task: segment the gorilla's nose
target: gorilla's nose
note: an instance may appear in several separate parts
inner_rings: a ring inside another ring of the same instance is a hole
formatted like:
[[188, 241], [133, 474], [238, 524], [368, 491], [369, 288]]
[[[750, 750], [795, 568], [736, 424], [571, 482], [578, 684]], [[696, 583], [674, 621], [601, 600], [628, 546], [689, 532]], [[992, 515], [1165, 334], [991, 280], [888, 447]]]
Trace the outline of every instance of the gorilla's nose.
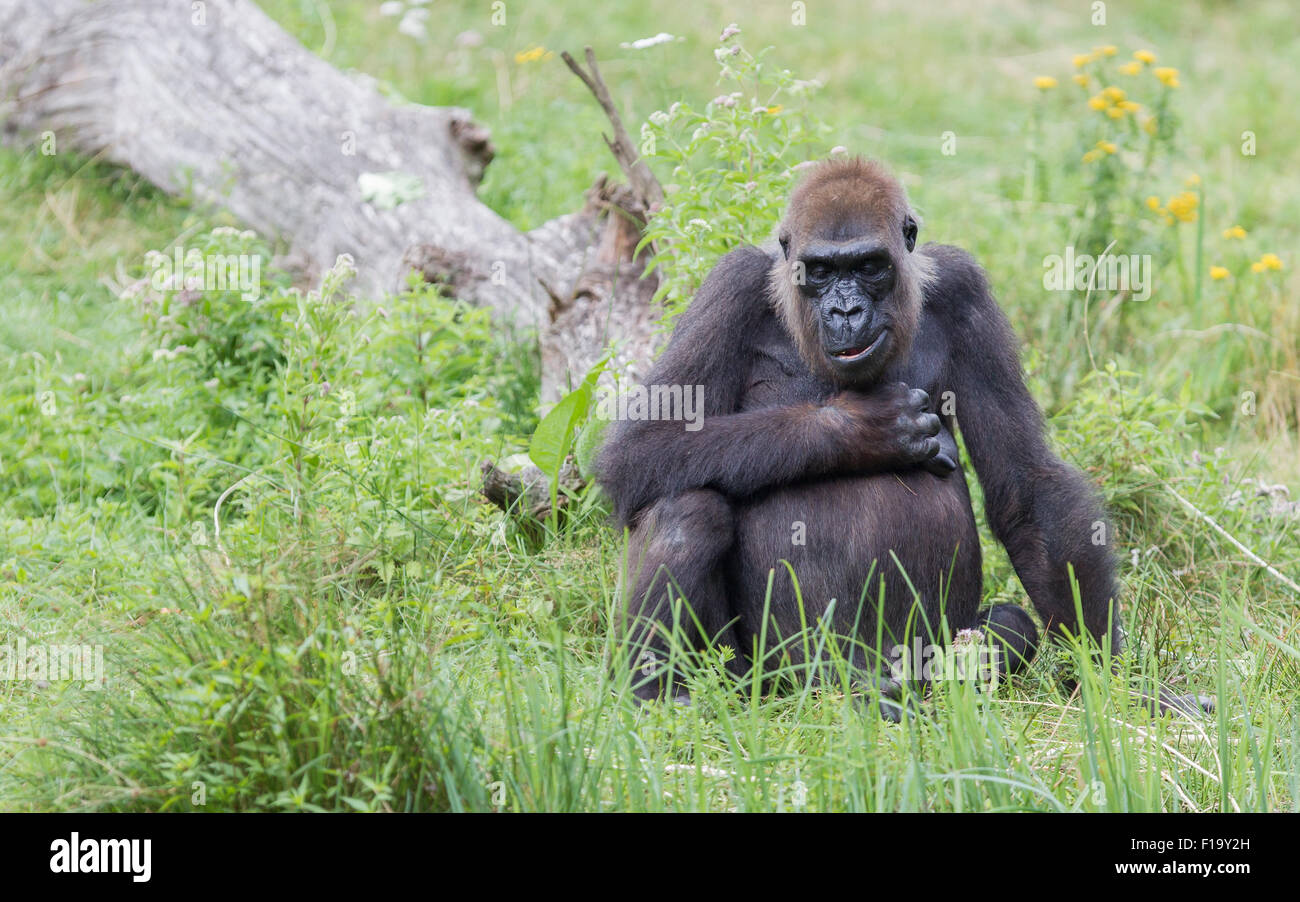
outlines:
[[871, 306], [860, 299], [838, 299], [829, 304], [826, 312], [827, 326], [834, 332], [839, 334], [847, 340], [866, 331], [873, 317]]

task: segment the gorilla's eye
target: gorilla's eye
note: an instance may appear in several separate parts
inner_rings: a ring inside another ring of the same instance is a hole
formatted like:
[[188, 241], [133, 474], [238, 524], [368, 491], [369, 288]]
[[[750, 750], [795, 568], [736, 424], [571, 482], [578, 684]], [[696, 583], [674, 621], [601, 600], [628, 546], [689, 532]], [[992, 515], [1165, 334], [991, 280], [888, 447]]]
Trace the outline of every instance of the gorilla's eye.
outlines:
[[903, 233], [906, 247], [909, 252], [913, 251], [915, 246], [918, 230], [918, 226], [912, 215], [907, 215], [903, 227]]
[[810, 281], [819, 283], [827, 280], [831, 274], [831, 268], [828, 264], [817, 262], [810, 264], [807, 268], [807, 276]]

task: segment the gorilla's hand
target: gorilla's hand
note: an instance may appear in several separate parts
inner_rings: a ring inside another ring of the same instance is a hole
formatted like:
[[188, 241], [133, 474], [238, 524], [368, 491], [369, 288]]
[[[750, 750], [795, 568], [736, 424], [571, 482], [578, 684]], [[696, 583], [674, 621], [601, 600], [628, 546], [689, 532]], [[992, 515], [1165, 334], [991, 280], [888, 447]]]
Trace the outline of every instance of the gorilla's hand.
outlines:
[[957, 466], [950, 456], [941, 454], [940, 419], [932, 410], [927, 392], [900, 383], [879, 385], [867, 393], [844, 391], [831, 400], [830, 405], [844, 415], [849, 435], [845, 464], [852, 471], [885, 471], [923, 465], [941, 476], [949, 472]]
[[944, 478], [958, 468], [958, 462], [960, 455], [955, 439], [949, 431], [944, 428], [939, 435], [940, 449], [935, 455], [923, 463], [924, 468], [935, 475]]

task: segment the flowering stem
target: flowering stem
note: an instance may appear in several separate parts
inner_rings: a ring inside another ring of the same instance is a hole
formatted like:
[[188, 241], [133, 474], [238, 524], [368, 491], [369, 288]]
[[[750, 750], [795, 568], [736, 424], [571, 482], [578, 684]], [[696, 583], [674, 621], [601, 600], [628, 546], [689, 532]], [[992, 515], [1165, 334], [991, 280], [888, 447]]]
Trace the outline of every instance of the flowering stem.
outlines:
[[1204, 206], [1204, 192], [1203, 181], [1198, 181], [1197, 186], [1198, 207], [1195, 262], [1195, 309], [1200, 310], [1203, 285], [1203, 248], [1204, 224], [1207, 213]]

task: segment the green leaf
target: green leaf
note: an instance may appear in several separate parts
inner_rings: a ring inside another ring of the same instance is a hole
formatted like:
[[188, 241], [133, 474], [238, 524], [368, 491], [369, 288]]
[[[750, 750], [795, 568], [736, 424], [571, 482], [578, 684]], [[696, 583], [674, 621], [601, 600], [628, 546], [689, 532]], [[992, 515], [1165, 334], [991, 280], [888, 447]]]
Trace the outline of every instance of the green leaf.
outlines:
[[579, 386], [559, 401], [555, 406], [541, 421], [533, 434], [529, 450], [529, 457], [540, 470], [553, 480], [557, 478], [563, 462], [569, 451], [574, 433], [585, 419], [590, 408], [596, 382], [608, 363], [610, 356], [608, 352], [590, 371]]

